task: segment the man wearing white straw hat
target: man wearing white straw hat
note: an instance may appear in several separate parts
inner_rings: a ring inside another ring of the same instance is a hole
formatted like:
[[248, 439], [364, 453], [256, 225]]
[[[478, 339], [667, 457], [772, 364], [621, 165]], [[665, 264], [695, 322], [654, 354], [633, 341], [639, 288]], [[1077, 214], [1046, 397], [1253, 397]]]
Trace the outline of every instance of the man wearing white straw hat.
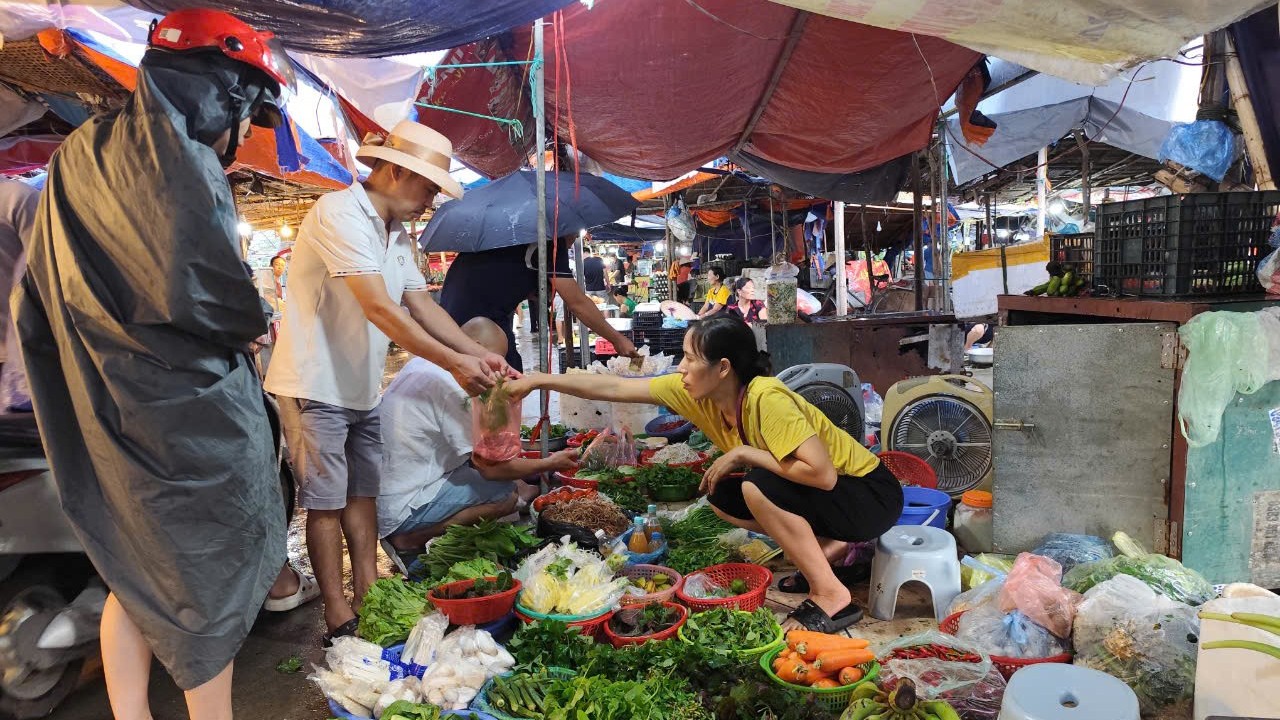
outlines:
[[511, 371], [505, 360], [469, 338], [430, 298], [424, 277], [416, 265], [404, 223], [423, 214], [440, 192], [459, 199], [463, 189], [449, 174], [453, 146], [447, 138], [428, 127], [406, 119], [384, 140], [371, 136], [356, 155], [373, 166], [368, 179], [320, 198], [302, 223], [291, 258], [289, 299], [265, 388], [279, 397], [283, 422], [299, 490], [299, 505], [308, 510], [306, 544], [325, 603], [327, 638], [355, 634], [357, 620], [342, 581], [342, 541], [345, 536], [353, 570], [353, 588], [356, 608], [376, 576], [377, 522], [375, 499], [378, 494], [382, 443], [378, 405], [389, 340], [448, 371], [468, 394], [477, 394]]

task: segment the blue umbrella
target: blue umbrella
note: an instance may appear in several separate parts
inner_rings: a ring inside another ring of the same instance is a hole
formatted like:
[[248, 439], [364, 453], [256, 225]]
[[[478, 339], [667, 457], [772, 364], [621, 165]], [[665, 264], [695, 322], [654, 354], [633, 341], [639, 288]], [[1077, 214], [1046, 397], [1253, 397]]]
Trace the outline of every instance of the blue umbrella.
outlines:
[[[522, 170], [467, 192], [461, 200], [449, 200], [437, 210], [420, 238], [423, 251], [475, 252], [535, 243], [537, 238], [536, 172]], [[576, 236], [580, 231], [611, 222], [632, 213], [640, 204], [630, 194], [607, 179], [588, 174], [579, 174], [576, 195], [573, 172], [546, 173], [547, 226], [555, 237]], [[556, 213], [557, 185], [559, 205], [558, 218]]]

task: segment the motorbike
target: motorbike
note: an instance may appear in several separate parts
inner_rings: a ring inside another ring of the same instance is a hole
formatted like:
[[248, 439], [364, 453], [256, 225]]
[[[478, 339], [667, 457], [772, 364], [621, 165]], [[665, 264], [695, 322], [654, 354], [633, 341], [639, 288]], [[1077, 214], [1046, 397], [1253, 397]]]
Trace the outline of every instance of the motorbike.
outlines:
[[[99, 621], [108, 591], [90, 563], [63, 512], [33, 415], [26, 413], [0, 414], [0, 720], [26, 720], [47, 716], [76, 689], [85, 661], [98, 656]], [[294, 480], [283, 451], [282, 431], [274, 398], [264, 395], [276, 443], [279, 478], [287, 518], [292, 518], [295, 495]]]

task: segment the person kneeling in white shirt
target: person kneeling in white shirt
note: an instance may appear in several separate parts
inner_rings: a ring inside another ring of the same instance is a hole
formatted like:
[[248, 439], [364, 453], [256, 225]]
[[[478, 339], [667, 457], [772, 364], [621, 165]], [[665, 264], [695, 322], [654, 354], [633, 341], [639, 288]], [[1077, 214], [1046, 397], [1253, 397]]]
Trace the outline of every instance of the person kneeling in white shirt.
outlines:
[[[443, 533], [449, 526], [472, 524], [482, 519], [497, 519], [514, 513], [518, 504], [517, 481], [521, 478], [574, 467], [578, 451], [573, 449], [557, 452], [544, 459], [517, 458], [503, 463], [487, 463], [471, 454], [473, 442], [470, 410], [466, 402], [467, 396], [450, 373], [423, 358], [413, 358], [387, 388], [382, 400], [383, 454], [380, 491], [377, 499], [378, 529], [387, 553], [404, 573], [428, 540]], [[486, 318], [474, 318], [462, 326], [463, 333], [499, 356], [506, 354], [508, 340], [499, 325]]]

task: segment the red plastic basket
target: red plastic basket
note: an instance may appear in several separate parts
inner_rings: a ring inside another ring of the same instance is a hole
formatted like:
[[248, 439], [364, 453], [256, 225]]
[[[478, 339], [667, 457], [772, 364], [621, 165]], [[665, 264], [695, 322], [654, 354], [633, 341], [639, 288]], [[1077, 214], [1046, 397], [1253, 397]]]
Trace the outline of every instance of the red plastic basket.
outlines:
[[672, 600], [683, 579], [682, 575], [674, 570], [663, 566], [648, 564], [637, 564], [623, 567], [616, 575], [633, 579], [644, 579], [663, 574], [671, 578], [671, 582], [669, 588], [656, 593], [641, 595], [623, 595], [619, 603], [624, 606], [660, 602], [666, 603]]
[[[1034, 658], [1030, 659], [991, 655], [992, 662], [1007, 681], [1018, 669], [1037, 664], [1051, 663], [1068, 664], [1072, 662], [1072, 654], [1068, 653], [1041, 658]], [[950, 615], [939, 624], [940, 631], [950, 635], [956, 635], [959, 627], [959, 621], [965, 611]]]
[[[625, 637], [618, 635], [612, 631], [609, 622], [605, 622], [601, 627], [602, 634], [616, 649], [628, 645], [636, 645], [651, 641], [661, 641], [673, 639], [689, 617], [689, 610], [684, 606], [671, 602], [662, 602], [662, 606], [676, 609], [680, 616], [676, 623], [671, 627], [661, 632], [645, 636]], [[614, 613], [610, 613], [611, 618]]]
[[521, 589], [521, 582], [513, 579], [513, 587], [509, 590], [495, 595], [471, 599], [447, 599], [437, 594], [452, 590], [467, 590], [474, 584], [476, 580], [465, 580], [447, 584], [433, 589], [428, 595], [429, 601], [455, 625], [480, 625], [494, 622], [510, 613], [515, 604], [517, 596]]
[[[567, 622], [566, 626], [580, 628], [580, 634], [587, 637], [595, 638], [599, 633], [601, 628], [607, 621], [612, 616], [612, 612], [607, 612], [597, 617], [584, 620]], [[515, 614], [523, 623], [528, 624], [538, 621], [538, 619], [525, 614], [516, 608]]]
[[[772, 581], [772, 572], [766, 568], [758, 565], [743, 563], [730, 563], [711, 566], [687, 576], [676, 591], [676, 598], [695, 612], [719, 608], [729, 608], [747, 611], [753, 611], [764, 606], [767, 591]], [[748, 589], [746, 593], [737, 596], [724, 598], [693, 598], [684, 593], [684, 589], [690, 576], [703, 573], [719, 585], [726, 586], [738, 579], [745, 580]]]
[[[664, 463], [671, 467], [678, 467], [687, 468], [702, 473], [709, 457], [708, 454], [700, 452], [697, 460], [684, 463]], [[655, 449], [642, 451], [638, 458], [640, 465], [645, 466], [652, 465], [651, 458], [659, 450]]]
[[902, 485], [920, 487], [930, 489], [937, 489], [937, 476], [935, 471], [929, 463], [921, 458], [909, 453], [897, 451], [886, 451], [879, 453], [878, 457], [888, 470], [899, 480]]

